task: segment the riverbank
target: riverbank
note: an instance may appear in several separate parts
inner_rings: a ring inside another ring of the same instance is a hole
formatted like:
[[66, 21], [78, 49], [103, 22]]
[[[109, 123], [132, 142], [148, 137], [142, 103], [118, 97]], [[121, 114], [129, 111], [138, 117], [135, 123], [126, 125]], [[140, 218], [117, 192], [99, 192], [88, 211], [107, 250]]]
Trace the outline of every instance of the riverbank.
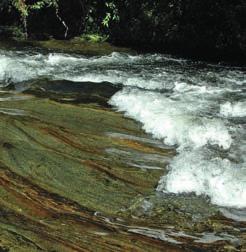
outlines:
[[139, 51], [173, 54], [192, 59], [219, 62], [223, 61], [242, 64], [246, 64], [246, 19], [245, 21], [246, 8], [245, 1], [239, 0], [235, 2], [215, 0], [202, 1], [190, 0], [179, 1], [175, 0], [161, 1], [157, 0], [153, 1], [126, 1], [120, 2], [116, 1], [92, 2], [88, 3], [82, 0], [73, 0], [73, 2], [62, 0], [58, 2], [51, 0], [40, 0], [38, 5], [32, 2], [25, 2], [5, 0], [0, 3], [0, 13], [1, 17], [0, 26], [0, 37], [9, 37], [22, 39], [26, 38], [36, 40], [47, 40], [52, 38], [63, 40], [72, 39], [78, 37], [85, 37], [92, 34], [102, 36], [115, 45], [135, 48]]

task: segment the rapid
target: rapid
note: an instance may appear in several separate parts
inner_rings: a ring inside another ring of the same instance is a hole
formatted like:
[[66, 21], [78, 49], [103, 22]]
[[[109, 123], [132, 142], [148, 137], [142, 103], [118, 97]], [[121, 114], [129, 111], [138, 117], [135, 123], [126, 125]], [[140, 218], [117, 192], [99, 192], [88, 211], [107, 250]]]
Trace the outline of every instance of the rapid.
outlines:
[[174, 58], [168, 55], [154, 54], [131, 55], [120, 53], [113, 53], [108, 56], [98, 56], [90, 57], [73, 54], [51, 53], [24, 50], [20, 51], [6, 50], [0, 50], [0, 86], [19, 83], [25, 86], [25, 82], [36, 79], [45, 78], [52, 80], [69, 80], [75, 83], [88, 81], [100, 83], [106, 81], [118, 85], [122, 85], [122, 89], [111, 97], [109, 103], [116, 110], [141, 123], [143, 130], [152, 135], [152, 137], [163, 141], [163, 145], [170, 146], [177, 150], [177, 154], [168, 165], [168, 173], [160, 178], [156, 191], [170, 194], [192, 193], [209, 197], [212, 203], [220, 206], [242, 209], [246, 208], [246, 68], [223, 66]]

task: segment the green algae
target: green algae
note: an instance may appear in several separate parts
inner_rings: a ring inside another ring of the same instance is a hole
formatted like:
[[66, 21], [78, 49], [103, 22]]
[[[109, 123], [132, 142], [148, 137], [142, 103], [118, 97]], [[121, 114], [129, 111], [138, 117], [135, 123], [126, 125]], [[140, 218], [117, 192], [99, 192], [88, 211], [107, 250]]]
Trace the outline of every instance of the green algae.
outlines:
[[[108, 109], [95, 104], [77, 105], [58, 103], [46, 98], [35, 98], [28, 95], [28, 100], [4, 102], [4, 108], [11, 109], [17, 108], [25, 111], [25, 116], [16, 116], [5, 114], [1, 114], [0, 128], [1, 136], [0, 142], [2, 147], [0, 153], [3, 173], [6, 169], [27, 180], [49, 192], [71, 200], [91, 211], [101, 212], [106, 215], [115, 216], [123, 208], [127, 208], [134, 197], [146, 194], [154, 189], [154, 185], [162, 172], [153, 170], [148, 177], [142, 170], [127, 165], [119, 160], [115, 160], [106, 155], [105, 150], [110, 147], [127, 148], [131, 149], [126, 143], [110, 137], [106, 132], [115, 132], [143, 136], [139, 125]], [[21, 213], [28, 216], [30, 212], [30, 205], [23, 206], [13, 195], [11, 200], [8, 190], [2, 194], [1, 199], [6, 203], [6, 196], [12, 204], [3, 204], [17, 213], [21, 208]], [[73, 236], [73, 230], [62, 235], [65, 236], [69, 234]], [[21, 185], [17, 193], [21, 193], [23, 189]], [[60, 221], [59, 217], [54, 226], [59, 225]], [[11, 245], [16, 244], [16, 240], [12, 240]], [[4, 243], [7, 248], [9, 243]], [[20, 225], [17, 229], [22, 230]]]
[[[64, 196], [69, 197], [84, 204], [88, 204], [91, 209], [101, 211], [107, 208], [111, 211], [116, 211], [120, 202], [124, 206], [125, 200], [130, 199], [132, 195], [136, 194], [141, 183], [146, 184], [148, 180], [144, 178], [144, 173], [135, 169], [130, 169], [121, 164], [115, 165], [113, 162], [109, 168], [104, 160], [104, 150], [111, 145], [112, 140], [104, 139], [103, 134], [105, 129], [113, 131], [116, 126], [107, 127], [108, 124], [114, 122], [117, 124], [117, 117], [114, 113], [105, 111], [101, 112], [91, 108], [69, 107], [63, 106], [61, 110], [58, 109], [61, 105], [47, 101], [38, 103], [30, 100], [25, 102], [20, 108], [26, 111], [34, 117], [38, 116], [38, 122], [33, 117], [29, 123], [28, 117], [22, 118], [14, 118], [9, 121], [1, 120], [1, 131], [8, 127], [8, 131], [4, 133], [4, 141], [14, 147], [10, 149], [3, 148], [2, 160], [10, 167], [11, 167], [21, 175], [27, 177], [35, 177], [39, 183], [51, 190], [51, 188], [56, 192], [63, 192]], [[64, 127], [73, 133], [68, 133], [56, 127]], [[89, 134], [89, 131], [97, 135], [92, 139]], [[134, 174], [139, 179], [135, 186]], [[31, 106], [35, 106], [34, 112], [29, 110]], [[131, 180], [127, 179], [128, 174], [131, 174]], [[94, 167], [94, 163], [103, 167]], [[156, 180], [161, 173], [157, 172]], [[68, 124], [72, 124], [72, 128], [67, 127]], [[100, 121], [100, 131], [97, 125]], [[114, 168], [113, 173], [109, 170]], [[73, 123], [75, 119], [78, 123]], [[124, 168], [124, 173], [120, 172]], [[99, 179], [103, 183], [98, 183]], [[102, 201], [103, 205], [98, 203]], [[41, 111], [45, 112], [43, 115]], [[128, 181], [129, 186], [126, 185]]]
[[50, 39], [52, 40], [41, 41], [35, 40], [13, 41], [0, 41], [0, 49], [16, 49], [20, 48], [35, 49], [41, 49], [45, 51], [60, 52], [67, 53], [80, 54], [92, 56], [97, 56], [108, 55], [114, 52], [127, 53], [135, 53], [135, 51], [131, 49], [122, 47], [118, 47], [114, 46], [107, 42], [97, 42], [97, 43], [89, 41], [76, 39], [70, 40], [56, 40]]
[[47, 41], [35, 41], [29, 42], [32, 44], [31, 45], [46, 49], [64, 52], [69, 53], [77, 53], [87, 55], [105, 55], [110, 54], [113, 52], [118, 52], [127, 53], [131, 52], [131, 50], [127, 48], [116, 47], [106, 42], [95, 43], [84, 41], [72, 40], [68, 41], [58, 40], [49, 40]]

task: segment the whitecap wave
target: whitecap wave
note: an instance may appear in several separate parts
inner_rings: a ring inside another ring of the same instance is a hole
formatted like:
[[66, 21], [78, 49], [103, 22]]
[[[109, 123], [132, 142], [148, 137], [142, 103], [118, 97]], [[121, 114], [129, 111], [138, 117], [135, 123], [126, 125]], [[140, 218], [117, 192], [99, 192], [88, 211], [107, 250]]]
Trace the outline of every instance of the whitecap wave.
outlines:
[[154, 92], [148, 92], [135, 89], [124, 89], [112, 97], [110, 104], [117, 107], [119, 111], [126, 112], [126, 115], [139, 121], [143, 124], [143, 129], [147, 132], [153, 134], [154, 137], [164, 140], [165, 144], [172, 145], [178, 145], [180, 149], [184, 149], [187, 147], [194, 148], [198, 148], [207, 144], [215, 144], [225, 149], [229, 148], [232, 142], [231, 136], [230, 135], [222, 120], [218, 119], [213, 119], [202, 117], [197, 114], [202, 104], [187, 103], [187, 100], [178, 100], [166, 97], [164, 95]]
[[238, 102], [234, 103], [228, 102], [225, 103], [220, 106], [220, 114], [226, 117], [245, 117], [246, 115], [246, 101], [244, 102]]
[[229, 160], [218, 157], [214, 157], [207, 153], [203, 148], [202, 150], [198, 150], [189, 152], [184, 152], [177, 156], [170, 164], [170, 172], [160, 180], [157, 190], [160, 191], [176, 193], [189, 193], [194, 192], [198, 195], [205, 195], [209, 196], [212, 202], [219, 205], [228, 207], [241, 208], [246, 207], [246, 180], [241, 178], [246, 178], [246, 170], [242, 168], [245, 164], [238, 165], [234, 164]]
[[[117, 93], [111, 98], [110, 103], [127, 116], [141, 122], [145, 131], [152, 134], [155, 138], [162, 139], [165, 144], [177, 146], [178, 155], [170, 163], [168, 167], [169, 171], [168, 174], [161, 178], [157, 190], [172, 193], [190, 193], [194, 192], [198, 195], [206, 195], [210, 197], [212, 203], [227, 207], [242, 208], [246, 207], [246, 168], [245, 159], [241, 156], [245, 155], [245, 129], [240, 123], [228, 120], [220, 116], [221, 108], [218, 100], [223, 99], [234, 90], [230, 89], [223, 90], [218, 87], [202, 87], [186, 84], [188, 83], [175, 83], [172, 93], [163, 93], [129, 88], [125, 88]], [[235, 103], [240, 109], [231, 109], [229, 115], [238, 115], [242, 116], [243, 103]]]

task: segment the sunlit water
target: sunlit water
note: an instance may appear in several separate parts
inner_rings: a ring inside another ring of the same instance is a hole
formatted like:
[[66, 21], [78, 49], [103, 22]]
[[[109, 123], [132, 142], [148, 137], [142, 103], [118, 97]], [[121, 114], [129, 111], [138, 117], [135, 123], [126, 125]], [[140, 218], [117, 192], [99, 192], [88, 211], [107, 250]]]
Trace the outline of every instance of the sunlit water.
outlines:
[[45, 77], [51, 79], [63, 79], [78, 82], [88, 81], [97, 82], [106, 81], [117, 84], [123, 84], [123, 88], [110, 99], [109, 103], [129, 117], [141, 122], [145, 131], [152, 134], [154, 138], [161, 139], [165, 145], [177, 147], [177, 155], [168, 165], [169, 173], [160, 179], [157, 190], [169, 193], [195, 193], [199, 195], [208, 195], [213, 203], [222, 206], [238, 208], [246, 208], [246, 74], [246, 70], [242, 68], [223, 67], [219, 65], [210, 65], [200, 62], [196, 63], [184, 60], [175, 59], [167, 56], [157, 54], [132, 56], [124, 54], [114, 53], [110, 56], [94, 57], [60, 54], [45, 54], [16, 51], [0, 51], [0, 84], [5, 85]]

